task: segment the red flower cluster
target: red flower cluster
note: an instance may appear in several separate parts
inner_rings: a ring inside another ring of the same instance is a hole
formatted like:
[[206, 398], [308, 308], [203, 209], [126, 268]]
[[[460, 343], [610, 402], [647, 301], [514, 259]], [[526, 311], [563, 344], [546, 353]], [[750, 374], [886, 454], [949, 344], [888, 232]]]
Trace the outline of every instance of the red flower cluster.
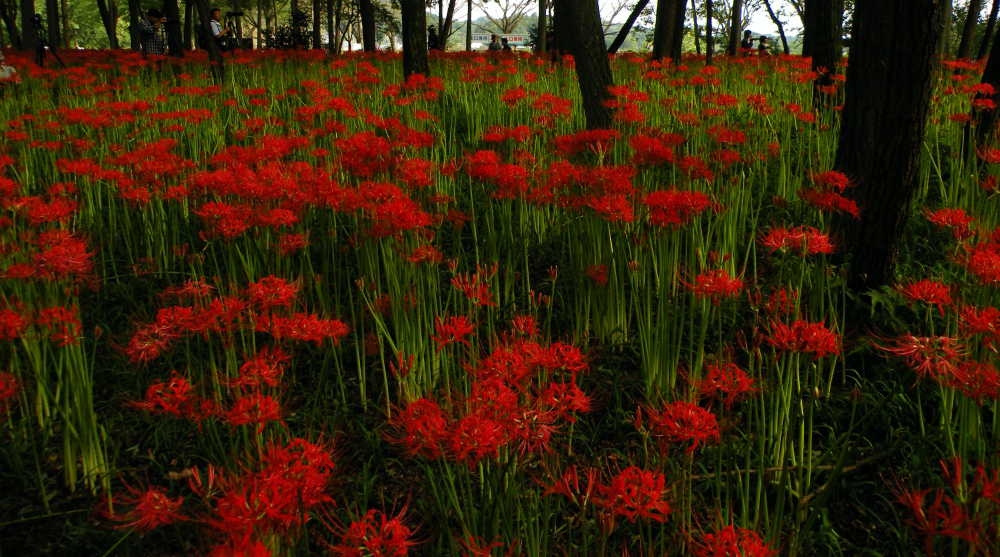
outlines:
[[739, 279], [730, 277], [728, 273], [725, 269], [715, 269], [698, 275], [693, 284], [683, 283], [685, 287], [692, 291], [698, 299], [709, 298], [713, 304], [718, 305], [725, 297], [734, 297], [738, 295], [743, 286], [743, 282]]
[[813, 323], [801, 320], [797, 320], [789, 325], [780, 321], [771, 321], [771, 335], [764, 338], [770, 345], [781, 351], [796, 352], [812, 352], [817, 359], [833, 354], [840, 354], [841, 348], [840, 338], [831, 331], [822, 323]]
[[778, 251], [793, 250], [803, 255], [808, 255], [820, 253], [827, 254], [833, 253], [837, 250], [827, 234], [821, 232], [817, 229], [809, 227], [800, 227], [796, 229], [775, 228], [764, 234], [760, 240], [761, 245], [771, 251]]
[[639, 408], [636, 413], [635, 421], [636, 429], [646, 432], [645, 423], [649, 425], [648, 430], [651, 435], [659, 440], [661, 453], [667, 454], [672, 443], [690, 443], [685, 452], [690, 455], [701, 443], [720, 441], [719, 427], [715, 415], [693, 403], [682, 401], [677, 401], [666, 405], [659, 411]]
[[756, 532], [747, 529], [735, 527], [731, 525], [710, 534], [704, 534], [701, 539], [694, 542], [691, 548], [692, 554], [696, 557], [771, 557], [779, 554], [776, 550], [771, 549], [770, 545], [764, 542]]

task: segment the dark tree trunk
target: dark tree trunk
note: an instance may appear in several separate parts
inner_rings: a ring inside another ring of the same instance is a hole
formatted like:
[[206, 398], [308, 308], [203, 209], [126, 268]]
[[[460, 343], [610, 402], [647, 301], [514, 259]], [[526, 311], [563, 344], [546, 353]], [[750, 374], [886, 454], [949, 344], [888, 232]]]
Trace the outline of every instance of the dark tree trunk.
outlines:
[[[686, 0], [657, 0], [655, 19], [653, 34], [652, 60], [657, 61], [669, 56], [672, 46], [672, 37], [675, 29], [674, 20], [677, 11], [676, 2], [686, 2]], [[630, 16], [630, 21], [634, 22], [633, 16], [637, 17], [639, 12], [644, 8], [647, 2], [637, 3], [636, 8]]]
[[556, 0], [555, 5], [559, 15], [556, 21], [559, 34], [572, 34], [573, 38], [569, 52], [573, 55], [581, 94], [582, 103], [586, 118], [587, 130], [611, 128], [613, 112], [605, 103], [613, 99], [608, 88], [613, 85], [613, 79], [606, 49], [597, 0]]
[[472, 43], [471, 39], [472, 33], [472, 4], [471, 0], [466, 0], [467, 8], [466, 30], [465, 45], [465, 50], [468, 52], [472, 50]]
[[327, 49], [330, 54], [335, 53], [334, 44], [335, 27], [334, 18], [334, 13], [336, 8], [334, 0], [326, 0], [326, 4], [327, 14], [326, 14], [328, 33], [328, 42]]
[[801, 57], [808, 57], [812, 56], [812, 48], [815, 31], [815, 26], [812, 19], [816, 12], [816, 7], [813, 0], [804, 0], [804, 4], [801, 17], [803, 29], [802, 34], [803, 35]]
[[729, 34], [727, 49], [726, 53], [730, 56], [736, 56], [739, 44], [742, 27], [742, 0], [732, 0], [732, 19]]
[[[562, 54], [567, 53], [572, 54], [574, 47], [574, 33], [578, 32], [571, 19], [571, 14], [567, 6], [568, 2], [561, 0], [553, 0], [553, 30], [554, 36], [552, 41], [553, 49], [551, 53], [553, 61], [556, 62], [560, 60]], [[573, 0], [576, 1], [588, 1], [586, 0]]]
[[450, 0], [448, 6], [444, 21], [439, 30], [439, 47], [442, 52], [447, 50], [447, 43], [452, 33], [452, 29], [454, 20], [454, 14], [456, 6], [456, 0]]
[[953, 16], [954, 0], [943, 0], [944, 4], [944, 8], [940, 17], [944, 28], [939, 43], [939, 55], [946, 57], [951, 56], [951, 38], [954, 15]]
[[777, 27], [782, 44], [783, 51], [785, 55], [790, 55], [790, 49], [785, 32], [784, 31], [783, 24], [774, 12], [769, 0], [764, 0], [765, 6], [772, 21]]
[[71, 32], [69, 27], [68, 10], [67, 0], [61, 0], [60, 4], [61, 24], [61, 38], [62, 42], [61, 46], [65, 49], [69, 49], [70, 45], [70, 36]]
[[806, 8], [811, 12], [812, 36], [812, 69], [818, 76], [814, 83], [813, 98], [814, 106], [820, 106], [829, 96], [822, 94], [819, 88], [832, 85], [833, 81], [832, 77], [836, 74], [838, 65], [842, 59], [842, 49], [841, 45], [843, 12], [843, 0], [810, 0]]
[[539, 7], [536, 37], [537, 42], [536, 49], [538, 53], [543, 54], [547, 52], [548, 30], [547, 10], [548, 10], [547, 0], [539, 0]]
[[54, 48], [61, 45], [59, 10], [58, 0], [46, 0], [46, 22], [48, 34], [47, 41]]
[[850, 61], [847, 71], [846, 96], [834, 169], [844, 173], [856, 186], [848, 191], [861, 210], [860, 219], [842, 218], [839, 226], [850, 260], [849, 285], [857, 291], [889, 284], [909, 213], [909, 205], [916, 186], [920, 155], [925, 132], [941, 26], [942, 0], [884, 0], [880, 2], [856, 2], [855, 7]]
[[694, 33], [694, 40], [695, 44], [696, 54], [700, 56], [702, 53], [701, 42], [701, 38], [697, 15], [697, 7], [695, 3], [695, 0], [691, 0], [692, 4], [693, 29]]
[[710, 65], [713, 64], [714, 49], [713, 24], [713, 0], [706, 0], [706, 22], [705, 26], [706, 32], [706, 65]]
[[184, 49], [188, 51], [192, 50], [194, 46], [194, 7], [193, 0], [185, 0], [184, 33], [183, 39]]
[[960, 59], [969, 58], [971, 52], [974, 39], [975, 30], [978, 23], [979, 16], [982, 6], [981, 0], [969, 0], [967, 14], [964, 24], [962, 33], [956, 56]]
[[211, 71], [215, 79], [220, 80], [223, 74], [223, 58], [216, 41], [210, 39], [213, 35], [211, 30], [210, 21], [211, 19], [207, 0], [192, 0], [195, 2], [199, 20], [204, 36], [210, 40], [205, 41], [207, 48]]
[[318, 49], [322, 48], [321, 29], [321, 19], [322, 11], [321, 0], [312, 0], [312, 49]]
[[[608, 49], [608, 54], [615, 54], [620, 48], [627, 38], [636, 20], [650, 0], [639, 0]], [[654, 45], [656, 40], [656, 33], [654, 27]], [[656, 47], [654, 46], [654, 58], [656, 55]], [[675, 10], [671, 10], [671, 17]], [[664, 57], [661, 54], [660, 58]]]
[[426, 34], [426, 14], [424, 0], [400, 0], [402, 28], [402, 45], [403, 51], [402, 59], [404, 79], [413, 74], [422, 74], [426, 76], [430, 75]]
[[167, 35], [167, 45], [169, 56], [180, 57], [184, 57], [183, 36], [181, 23], [179, 6], [176, 0], [164, 0], [163, 5], [163, 12], [167, 20], [165, 24]]
[[139, 28], [139, 21], [143, 16], [140, 0], [128, 0], [129, 22], [129, 30], [131, 45], [131, 50], [137, 51], [141, 51], [141, 40]]
[[[359, 7], [360, 18], [361, 18], [363, 46], [365, 52], [375, 52], [376, 48], [375, 17], [372, 0], [360, 0]], [[422, 21], [426, 22], [426, 13], [421, 9], [420, 16]], [[426, 25], [420, 30], [420, 36], [423, 37], [426, 30]], [[403, 29], [407, 28], [408, 23], [404, 18], [403, 23]], [[402, 0], [401, 5], [407, 1], [409, 0]], [[424, 41], [425, 46], [426, 51], [426, 41]]]
[[0, 18], [2, 18], [10, 39], [11, 46], [16, 49], [21, 49], [21, 37], [17, 26], [16, 19], [8, 8], [6, 0], [0, 0]]
[[38, 44], [38, 34], [32, 22], [33, 17], [35, 13], [33, 0], [20, 0], [20, 10], [22, 35], [21, 48], [28, 51], [35, 50]]
[[97, 2], [103, 24], [109, 39], [110, 48], [114, 49], [118, 47], [117, 42], [116, 27], [113, 20], [112, 15], [105, 0], [97, 0]]
[[342, 10], [343, 0], [336, 0], [335, 14], [335, 18], [331, 50], [333, 53], [340, 54], [341, 52], [341, 43], [342, 41], [341, 32]]
[[[996, 136], [998, 119], [1000, 121], [1000, 111], [995, 108], [988, 110], [974, 110], [972, 115], [976, 133], [975, 137], [977, 146], [989, 145]], [[1000, 40], [994, 40], [992, 48], [989, 53], [989, 57], [980, 83], [992, 85], [995, 91], [1000, 91]], [[996, 95], [990, 96], [981, 93], [976, 95], [977, 99], [985, 98], [996, 101]], [[967, 139], [969, 130], [967, 126]]]
[[[676, 12], [674, 18], [674, 27], [670, 49], [670, 54], [674, 61], [674, 65], [680, 65], [683, 46], [684, 24], [687, 4], [686, 0], [676, 0]], [[697, 22], [695, 13], [692, 12], [695, 17], [694, 25], [695, 27], [695, 35], [697, 38]]]
[[990, 41], [994, 32], [998, 14], [998, 10], [1000, 10], [1000, 0], [993, 0], [985, 31], [979, 49], [977, 56], [977, 60], [981, 59], [985, 57], [990, 48]]

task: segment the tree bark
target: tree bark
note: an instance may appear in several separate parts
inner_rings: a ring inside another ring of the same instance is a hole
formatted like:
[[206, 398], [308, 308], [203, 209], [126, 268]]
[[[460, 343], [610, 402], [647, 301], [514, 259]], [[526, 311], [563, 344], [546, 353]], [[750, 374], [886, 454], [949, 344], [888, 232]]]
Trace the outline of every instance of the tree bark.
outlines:
[[941, 16], [943, 27], [943, 31], [940, 38], [939, 47], [939, 55], [947, 57], [951, 55], [951, 37], [953, 22], [953, 12], [954, 4], [953, 0], [943, 0], [944, 6]]
[[982, 5], [981, 0], [969, 0], [966, 17], [956, 56], [959, 59], [969, 58], [972, 48], [976, 26], [977, 26]]
[[932, 87], [932, 79], [942, 27], [941, 12], [944, 7], [944, 0], [885, 0], [881, 2], [859, 1], [855, 6], [850, 64], [847, 71], [846, 96], [834, 169], [844, 173], [856, 186], [848, 191], [861, 210], [860, 219], [843, 218], [838, 223], [850, 259], [849, 286], [857, 291], [878, 287], [890, 283], [909, 213], [909, 205], [915, 188]]
[[706, 65], [713, 65], [714, 48], [713, 25], [713, 0], [706, 0], [706, 22], [705, 26], [706, 32]]
[[60, 26], [60, 22], [58, 10], [58, 0], [46, 0], [46, 23], [48, 34], [47, 40], [53, 49], [61, 45]]
[[456, 6], [456, 0], [450, 0], [443, 24], [439, 30], [439, 45], [442, 52], [447, 50], [447, 43], [452, 33], [452, 29], [454, 20], [454, 14]]
[[128, 0], [129, 22], [129, 31], [131, 46], [131, 50], [136, 51], [141, 51], [141, 38], [139, 28], [139, 21], [143, 16], [140, 0]]
[[729, 34], [729, 43], [727, 46], [727, 55], [736, 57], [739, 44], [742, 27], [742, 0], [733, 0], [732, 5], [732, 19]]
[[[674, 16], [674, 27], [670, 49], [670, 53], [675, 65], [680, 65], [683, 46], [684, 24], [687, 4], [686, 0], [676, 0], [676, 12]], [[697, 21], [695, 12], [691, 12], [695, 16], [694, 25], [696, 38], [697, 36]]]
[[35, 12], [33, 0], [20, 0], [20, 5], [21, 25], [22, 35], [21, 48], [28, 51], [35, 50], [38, 44], [38, 34], [32, 22]]
[[466, 33], [465, 49], [467, 52], [472, 50], [472, 43], [471, 39], [472, 31], [472, 0], [466, 0], [467, 8]]
[[782, 44], [784, 55], [790, 55], [790, 47], [786, 35], [784, 31], [783, 24], [777, 16], [772, 7], [769, 0], [764, 0], [765, 6], [772, 21], [777, 27]]
[[322, 9], [321, 0], [312, 0], [312, 49], [318, 49], [322, 48], [321, 27], [321, 21]]
[[[360, 0], [359, 6], [359, 10], [362, 28], [362, 36], [363, 48], [365, 52], [376, 52], [376, 36], [374, 6], [371, 0]], [[426, 21], [426, 14], [422, 10], [424, 21]], [[420, 32], [422, 37], [427, 26]], [[404, 29], [407, 25], [404, 19]]]
[[605, 103], [613, 98], [608, 88], [613, 85], [613, 78], [606, 49], [597, 0], [556, 0], [555, 5], [558, 15], [556, 22], [557, 34], [573, 34], [569, 52], [573, 54], [581, 95], [587, 129], [606, 129], [612, 126], [613, 112]]
[[[648, 4], [649, 0], [639, 0], [608, 49], [608, 54], [616, 54], [625, 41], [640, 13]], [[656, 55], [656, 32], [654, 26], [654, 60]], [[675, 10], [671, 10], [671, 19]]]
[[[669, 56], [672, 46], [672, 40], [675, 27], [674, 23], [677, 10], [677, 2], [686, 2], [686, 0], [657, 0], [655, 20], [653, 32], [652, 60], [657, 61]], [[634, 24], [634, 17], [638, 17], [638, 15], [648, 2], [639, 2], [628, 20]], [[623, 28], [623, 32], [627, 30]]]
[[180, 12], [177, 0], [164, 0], [163, 5], [163, 11], [166, 18], [167, 45], [169, 56], [180, 57], [184, 57], [183, 36], [180, 18]]
[[694, 38], [696, 53], [699, 57], [702, 53], [700, 33], [697, 15], [697, 7], [695, 3], [695, 0], [691, 0], [692, 4], [692, 12], [693, 22]]
[[223, 73], [223, 58], [216, 41], [211, 39], [212, 33], [210, 23], [211, 19], [207, 0], [192, 0], [195, 2], [202, 31], [202, 32], [207, 39], [206, 43], [210, 65], [211, 72], [216, 80], [221, 80]]
[[538, 20], [536, 30], [536, 39], [538, 43], [536, 46], [536, 51], [540, 54], [544, 55], [547, 51], [548, 31], [547, 9], [548, 10], [547, 0], [539, 0], [539, 5]]
[[16, 19], [9, 9], [5, 0], [0, 0], [0, 18], [2, 18], [8, 33], [12, 47], [19, 50], [21, 49], [21, 37], [17, 25]]
[[[988, 110], [974, 110], [972, 114], [972, 120], [975, 124], [975, 138], [977, 147], [990, 144], [997, 134], [997, 124], [1000, 119], [1000, 110], [995, 108]], [[996, 91], [1000, 91], [1000, 41], [994, 40], [982, 78], [981, 83], [991, 85]], [[976, 99], [983, 99], [996, 100], [995, 95], [990, 96], [980, 93], [976, 95]], [[967, 139], [970, 131], [967, 126]]]
[[185, 51], [189, 51], [193, 50], [194, 44], [194, 7], [193, 0], [185, 0], [185, 8], [184, 23], [183, 42]]
[[990, 15], [988, 16], [986, 28], [977, 55], [977, 60], [981, 59], [985, 57], [990, 48], [990, 41], [992, 38], [994, 32], [998, 14], [998, 10], [1000, 10], [1000, 0], [993, 0], [991, 8]]
[[810, 14], [812, 38], [812, 69], [818, 76], [814, 83], [813, 96], [814, 107], [822, 105], [829, 96], [822, 94], [819, 88], [833, 85], [833, 76], [837, 71], [837, 66], [842, 60], [842, 48], [841, 44], [843, 13], [843, 0], [810, 0], [806, 8]]
[[402, 59], [404, 79], [413, 74], [430, 75], [426, 34], [426, 14], [424, 0], [399, 0], [401, 13], [403, 52]]
[[334, 0], [326, 0], [326, 8], [327, 12], [326, 15], [328, 34], [327, 50], [331, 54], [335, 52], [333, 45], [335, 31], [334, 22], [334, 11], [336, 8]]
[[335, 18], [331, 51], [336, 54], [341, 54], [341, 43], [342, 41], [341, 32], [342, 10], [343, 0], [336, 0]]
[[118, 47], [116, 29], [111, 13], [105, 0], [97, 0], [97, 2], [103, 24], [109, 39], [109, 44], [111, 49], [115, 49]]

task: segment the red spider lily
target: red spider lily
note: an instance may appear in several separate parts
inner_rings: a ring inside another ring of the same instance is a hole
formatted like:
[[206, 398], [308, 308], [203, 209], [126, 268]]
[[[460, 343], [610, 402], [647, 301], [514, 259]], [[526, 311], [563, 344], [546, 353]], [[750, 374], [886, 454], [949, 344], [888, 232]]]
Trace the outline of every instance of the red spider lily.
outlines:
[[967, 239], [971, 234], [969, 225], [976, 219], [968, 215], [961, 208], [943, 208], [935, 211], [925, 210], [924, 215], [926, 219], [937, 226], [939, 230], [950, 227], [956, 240], [960, 240]]
[[339, 342], [350, 331], [345, 323], [335, 319], [324, 319], [312, 314], [295, 313], [288, 317], [275, 316], [270, 314], [257, 318], [255, 324], [255, 330], [259, 332], [268, 332], [278, 341], [284, 339], [315, 342], [317, 346], [321, 346], [327, 339], [331, 339], [336, 347]]
[[493, 294], [490, 290], [490, 286], [484, 279], [481, 283], [480, 274], [476, 273], [470, 277], [469, 274], [459, 275], [451, 279], [452, 285], [461, 292], [476, 306], [497, 306], [496, 302], [492, 301]]
[[264, 385], [271, 387], [277, 387], [290, 356], [283, 352], [280, 347], [263, 347], [240, 367], [239, 376], [228, 384], [232, 387], [239, 387], [254, 389]]
[[[691, 453], [703, 442], [720, 442], [718, 423], [714, 414], [692, 403], [684, 401], [677, 401], [667, 405], [659, 411], [646, 409], [645, 414], [650, 426], [650, 434], [660, 439], [661, 452], [668, 452], [669, 444], [674, 442], [691, 443], [686, 449], [687, 454]], [[640, 406], [637, 410], [635, 421], [636, 428], [643, 432], [643, 410]]]
[[8, 341], [18, 339], [30, 325], [30, 320], [20, 312], [12, 309], [0, 309], [0, 341]]
[[831, 188], [841, 193], [847, 188], [852, 186], [847, 176], [840, 172], [834, 171], [826, 171], [828, 172], [811, 174], [810, 178], [815, 186], [822, 189]]
[[984, 242], [979, 244], [966, 248], [966, 252], [963, 256], [962, 261], [968, 272], [975, 276], [984, 284], [995, 284], [1000, 283], [1000, 242]]
[[672, 144], [659, 138], [638, 134], [628, 139], [633, 152], [632, 164], [638, 167], [651, 166], [659, 164], [668, 164], [674, 162], [674, 152], [672, 148]]
[[120, 524], [115, 528], [134, 528], [141, 533], [146, 533], [160, 526], [188, 520], [179, 510], [185, 498], [181, 497], [173, 499], [167, 496], [164, 488], [159, 486], [151, 486], [144, 490], [127, 485], [123, 482], [128, 494], [118, 493], [113, 495], [111, 499], [116, 507], [121, 506], [117, 512], [113, 512], [107, 499], [102, 499], [103, 504], [99, 508], [99, 513], [106, 518]]
[[364, 517], [354, 521], [340, 532], [341, 542], [335, 545], [327, 544], [333, 554], [349, 557], [362, 557], [368, 555], [390, 557], [400, 557], [408, 555], [409, 549], [420, 543], [412, 539], [413, 531], [403, 523], [403, 515], [407, 512], [405, 508], [395, 516], [390, 518], [383, 512], [372, 509], [367, 512]]
[[894, 355], [903, 357], [908, 367], [921, 379], [929, 375], [933, 378], [948, 377], [953, 376], [957, 367], [956, 363], [965, 352], [965, 347], [955, 338], [942, 336], [934, 337], [916, 337], [908, 333], [902, 336], [892, 339], [885, 339], [895, 344], [891, 346], [883, 346], [872, 342], [874, 347]]
[[175, 296], [180, 298], [191, 297], [201, 298], [210, 296], [214, 288], [206, 282], [201, 280], [194, 279], [186, 281], [180, 286], [170, 286], [163, 290], [160, 295], [163, 297]]
[[610, 150], [620, 136], [618, 130], [585, 130], [570, 135], [558, 136], [554, 139], [556, 153], [560, 156], [572, 157], [585, 149], [598, 154], [602, 154]]
[[691, 547], [692, 554], [696, 557], [770, 557], [778, 555], [777, 551], [770, 548], [768, 544], [764, 542], [756, 532], [742, 528], [737, 528], [731, 525], [710, 534], [704, 534], [700, 540], [693, 543]]
[[262, 433], [267, 422], [276, 421], [280, 422], [284, 413], [279, 403], [270, 395], [265, 395], [257, 393], [236, 399], [229, 410], [220, 412], [220, 416], [224, 418], [232, 427], [259, 423], [258, 434]]
[[459, 419], [454, 423], [448, 440], [447, 449], [450, 457], [456, 461], [465, 463], [471, 469], [482, 460], [488, 457], [495, 458], [499, 457], [499, 450], [510, 441], [512, 431], [499, 421], [471, 414]]
[[72, 277], [79, 279], [92, 274], [93, 263], [91, 259], [92, 253], [87, 251], [86, 243], [83, 239], [70, 236], [66, 231], [57, 230], [41, 233], [38, 238], [37, 243], [44, 246], [42, 250], [33, 254], [32, 259], [36, 269], [36, 275], [44, 279], [60, 279]]
[[[501, 541], [494, 541], [489, 543], [481, 537], [465, 537], [461, 540], [461, 544], [463, 552], [460, 554], [464, 557], [493, 557], [495, 550], [503, 550], [505, 544]], [[504, 554], [504, 557], [512, 557], [517, 554], [516, 552], [519, 545], [519, 540], [515, 539]]]
[[269, 549], [260, 541], [247, 539], [247, 540], [240, 539], [213, 546], [208, 554], [208, 557], [271, 557], [272, 555]]
[[596, 491], [595, 504], [610, 513], [612, 526], [615, 517], [622, 516], [634, 523], [640, 518], [653, 520], [662, 523], [668, 520], [671, 508], [666, 498], [666, 483], [663, 474], [656, 472], [643, 470], [635, 466], [631, 466], [612, 477], [607, 485], [598, 485]]
[[647, 195], [643, 202], [648, 207], [650, 223], [654, 225], [663, 227], [668, 226], [678, 227], [687, 225], [698, 215], [711, 206], [712, 202], [708, 196], [702, 192], [690, 191], [669, 190], [653, 192]]
[[725, 362], [718, 365], [709, 363], [705, 368], [705, 377], [697, 383], [696, 387], [700, 395], [709, 398], [720, 397], [727, 409], [735, 403], [740, 401], [747, 397], [749, 393], [757, 392], [758, 388], [751, 377], [734, 363], [730, 362]]
[[692, 180], [703, 179], [710, 184], [716, 177], [704, 160], [699, 157], [693, 156], [688, 156], [678, 161], [678, 166], [681, 171]]
[[443, 260], [443, 256], [432, 244], [424, 244], [415, 248], [410, 253], [401, 256], [407, 261], [414, 264], [420, 264], [427, 263], [433, 265], [439, 264]]
[[602, 287], [606, 286], [608, 282], [607, 269], [606, 265], [591, 265], [586, 268], [585, 273], [595, 284]]
[[469, 344], [465, 337], [475, 332], [476, 326], [474, 323], [469, 323], [468, 319], [464, 316], [451, 316], [442, 321], [440, 317], [435, 317], [435, 329], [438, 335], [430, 337], [437, 343], [436, 353], [449, 344], [459, 342], [464, 344], [469, 348]]
[[1000, 342], [1000, 310], [993, 307], [978, 308], [970, 306], [962, 306], [958, 311], [960, 319], [960, 329], [964, 336], [983, 335], [985, 344], [996, 350]]
[[995, 366], [989, 363], [968, 361], [959, 365], [950, 376], [940, 376], [935, 378], [949, 387], [958, 390], [961, 394], [974, 400], [980, 405], [987, 401], [997, 400], [1000, 396], [1000, 373]]
[[142, 401], [128, 402], [130, 406], [153, 413], [163, 413], [179, 418], [199, 422], [216, 413], [213, 401], [194, 396], [192, 392], [193, 387], [186, 378], [179, 376], [175, 370], [171, 375], [171, 379], [167, 382], [156, 382], [148, 388]]
[[589, 412], [591, 408], [591, 400], [579, 387], [575, 382], [562, 383], [552, 382], [547, 385], [544, 390], [537, 398], [538, 405], [547, 411], [552, 412], [554, 418], [563, 418], [570, 422], [576, 422], [575, 413]]
[[14, 403], [21, 390], [21, 385], [17, 378], [14, 374], [6, 372], [0, 372], [0, 412], [6, 412]]
[[610, 222], [617, 222], [630, 223], [635, 220], [634, 210], [631, 202], [625, 195], [603, 195], [601, 196], [590, 196], [586, 198], [586, 205], [595, 211], [598, 216]]
[[839, 354], [841, 350], [841, 339], [821, 323], [813, 323], [801, 320], [795, 320], [790, 326], [780, 321], [772, 320], [771, 325], [771, 335], [764, 338], [770, 345], [781, 351], [798, 352], [812, 352], [816, 359], [833, 354]]
[[[980, 534], [982, 527], [974, 517], [970, 517], [961, 504], [944, 494], [944, 488], [937, 488], [903, 492], [898, 495], [898, 501], [911, 511], [913, 518], [905, 521], [925, 535], [925, 542], [928, 557], [933, 557], [933, 539], [938, 536], [950, 537], [965, 540], [975, 547], [981, 544]], [[933, 499], [928, 505], [928, 496], [933, 492]]]
[[529, 315], [515, 315], [511, 321], [512, 328], [516, 333], [529, 339], [534, 338], [538, 333], [537, 323], [534, 317]]
[[682, 284], [693, 292], [698, 299], [709, 298], [713, 304], [718, 305], [724, 297], [736, 297], [743, 286], [743, 282], [739, 279], [730, 277], [727, 271], [723, 269], [715, 269], [698, 275], [692, 285], [682, 281]]
[[55, 306], [40, 309], [35, 320], [37, 324], [46, 326], [49, 330], [49, 338], [57, 342], [59, 346], [77, 345], [82, 337], [82, 328], [80, 318], [79, 307], [73, 306], [68, 308], [63, 306]]
[[437, 403], [430, 399], [422, 398], [408, 404], [404, 409], [397, 410], [389, 420], [390, 429], [395, 430], [395, 434], [387, 437], [390, 442], [401, 445], [405, 448], [404, 453], [410, 457], [420, 456], [425, 458], [436, 459], [442, 456], [451, 426], [448, 419]]
[[554, 494], [565, 496], [582, 508], [586, 508], [587, 504], [591, 502], [595, 495], [598, 484], [597, 480], [598, 470], [594, 468], [587, 468], [583, 475], [586, 482], [585, 489], [580, 488], [580, 474], [576, 465], [571, 465], [564, 470], [561, 476], [557, 480], [550, 471], [548, 474], [552, 485], [546, 485], [543, 496]]
[[912, 303], [918, 301], [933, 305], [938, 305], [943, 316], [945, 306], [951, 306], [953, 303], [948, 286], [940, 282], [925, 279], [916, 282], [907, 284], [899, 287], [897, 289], [901, 295]]
[[821, 210], [833, 213], [846, 213], [858, 218], [860, 213], [858, 208], [856, 202], [841, 195], [837, 192], [832, 190], [809, 190], [800, 190], [799, 197], [805, 202]]
[[814, 228], [806, 227], [800, 227], [796, 229], [775, 228], [763, 235], [760, 240], [761, 245], [771, 251], [785, 250], [789, 249], [794, 250], [803, 255], [808, 255], [820, 253], [829, 254], [836, 250], [828, 235]]
[[280, 236], [278, 244], [278, 251], [283, 255], [291, 255], [301, 250], [310, 245], [309, 236], [308, 232], [304, 234], [292, 233], [284, 234]]
[[297, 294], [301, 288], [299, 284], [279, 277], [269, 276], [261, 279], [255, 283], [250, 284], [245, 290], [245, 294], [253, 304], [263, 309], [279, 306], [289, 307], [295, 300]]

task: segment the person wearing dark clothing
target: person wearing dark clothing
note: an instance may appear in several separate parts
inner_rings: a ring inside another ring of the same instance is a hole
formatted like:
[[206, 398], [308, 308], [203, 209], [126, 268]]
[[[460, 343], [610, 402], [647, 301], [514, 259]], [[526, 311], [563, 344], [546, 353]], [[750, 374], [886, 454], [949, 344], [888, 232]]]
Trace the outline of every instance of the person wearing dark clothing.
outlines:
[[761, 56], [767, 56], [770, 54], [768, 50], [769, 48], [767, 37], [761, 36], [758, 40], [759, 45], [758, 46], [758, 54]]
[[166, 50], [164, 42], [160, 32], [160, 26], [163, 22], [165, 18], [157, 9], [150, 9], [147, 13], [147, 18], [139, 21], [140, 44], [143, 55], [162, 55], [166, 54]]
[[501, 38], [502, 48], [502, 52], [507, 53], [512, 53], [512, 47], [508, 45], [508, 40], [505, 36], [504, 38]]
[[428, 50], [441, 50], [439, 37], [434, 26], [428, 26]]
[[502, 45], [497, 35], [493, 34], [491, 37], [491, 41], [488, 46], [488, 50], [497, 52], [502, 51]]
[[749, 56], [752, 52], [753, 44], [754, 40], [752, 37], [752, 32], [749, 30], [745, 30], [740, 44], [740, 48], [743, 52], [743, 56]]

